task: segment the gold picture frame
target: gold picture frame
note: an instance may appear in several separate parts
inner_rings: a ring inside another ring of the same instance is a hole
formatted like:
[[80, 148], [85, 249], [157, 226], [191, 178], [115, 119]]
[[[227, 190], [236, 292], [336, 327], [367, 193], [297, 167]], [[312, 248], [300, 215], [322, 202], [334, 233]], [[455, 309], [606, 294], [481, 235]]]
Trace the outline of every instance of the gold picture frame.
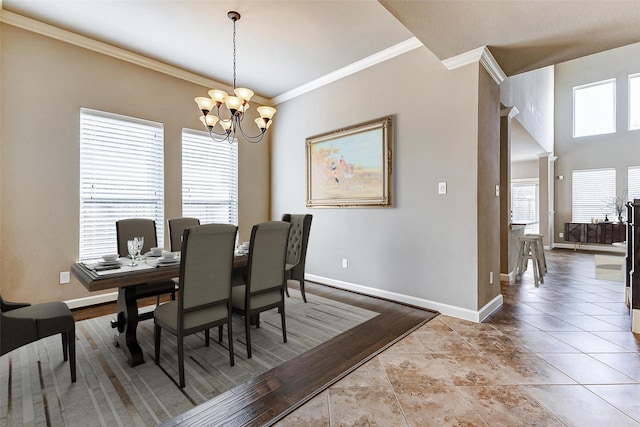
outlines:
[[393, 116], [388, 116], [374, 120], [307, 138], [306, 143], [306, 161], [307, 207], [391, 207]]

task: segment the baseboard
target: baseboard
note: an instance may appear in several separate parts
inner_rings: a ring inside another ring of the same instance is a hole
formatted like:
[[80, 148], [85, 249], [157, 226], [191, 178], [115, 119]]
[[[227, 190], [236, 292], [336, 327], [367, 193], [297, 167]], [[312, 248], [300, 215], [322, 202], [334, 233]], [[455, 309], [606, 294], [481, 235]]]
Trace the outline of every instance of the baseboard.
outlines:
[[640, 309], [632, 309], [631, 312], [632, 320], [631, 329], [634, 334], [640, 334]]
[[506, 282], [510, 284], [514, 282], [515, 278], [514, 272], [513, 271], [507, 274], [505, 273], [501, 273], [500, 278], [501, 282]]
[[570, 243], [554, 243], [554, 248], [571, 249], [576, 250], [576, 249], [588, 251], [610, 252], [613, 253], [624, 253], [627, 251], [623, 248], [625, 247], [606, 245], [599, 245], [579, 244], [575, 244], [568, 242]]
[[81, 308], [94, 305], [115, 301], [117, 300], [118, 292], [111, 292], [113, 293], [108, 293], [91, 296], [64, 301], [69, 307], [71, 309]]
[[342, 289], [360, 293], [371, 296], [383, 298], [393, 301], [406, 304], [437, 311], [443, 314], [458, 318], [475, 322], [481, 322], [503, 304], [503, 299], [502, 295], [497, 296], [482, 308], [477, 311], [415, 297], [356, 284], [310, 274], [305, 274], [305, 279], [311, 281], [329, 285]]

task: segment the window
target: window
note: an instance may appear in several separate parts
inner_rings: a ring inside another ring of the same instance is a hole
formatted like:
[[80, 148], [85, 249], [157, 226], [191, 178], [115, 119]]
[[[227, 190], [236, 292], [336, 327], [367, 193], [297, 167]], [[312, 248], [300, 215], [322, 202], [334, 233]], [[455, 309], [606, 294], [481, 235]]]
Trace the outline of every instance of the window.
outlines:
[[629, 75], [629, 130], [635, 130], [640, 129], [640, 74]]
[[156, 221], [158, 245], [163, 246], [164, 215], [163, 184], [164, 175], [163, 164], [163, 124], [104, 112], [81, 108], [80, 116], [80, 260], [98, 258], [103, 254], [116, 252], [117, 244], [115, 222], [120, 219], [137, 217], [154, 219]]
[[640, 199], [640, 166], [634, 167], [628, 167], [628, 195], [627, 199], [629, 200]]
[[201, 223], [225, 223], [237, 225], [238, 220], [237, 208], [238, 142], [216, 142], [205, 132], [183, 129], [182, 136], [182, 212], [183, 216], [199, 218]]
[[579, 137], [610, 133], [614, 133], [616, 128], [615, 105], [615, 79], [604, 81], [576, 87], [573, 88], [574, 108], [574, 116], [573, 137]]
[[613, 210], [612, 203], [616, 196], [616, 172], [614, 168], [604, 169], [574, 170], [572, 174], [572, 222], [583, 223], [590, 223], [594, 217], [604, 221], [605, 215], [613, 216]]
[[513, 180], [511, 184], [511, 211], [512, 223], [524, 223], [528, 225], [524, 228], [526, 233], [538, 233], [539, 228], [538, 205], [538, 182], [529, 180], [525, 181], [517, 181]]

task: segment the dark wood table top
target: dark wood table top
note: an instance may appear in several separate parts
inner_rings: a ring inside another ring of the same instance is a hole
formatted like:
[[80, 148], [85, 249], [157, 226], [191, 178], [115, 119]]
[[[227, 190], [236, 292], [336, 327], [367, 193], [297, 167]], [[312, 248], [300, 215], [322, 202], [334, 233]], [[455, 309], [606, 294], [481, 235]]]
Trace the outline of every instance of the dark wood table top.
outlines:
[[[77, 262], [71, 266], [71, 272], [82, 284], [88, 290], [92, 292], [122, 287], [138, 285], [151, 282], [170, 279], [179, 276], [180, 268], [180, 264], [162, 267], [157, 267], [141, 270], [120, 272], [116, 271], [112, 273], [99, 275], [94, 271], [86, 267], [84, 263]], [[235, 255], [233, 265], [234, 270], [243, 268], [247, 266], [248, 257], [245, 255]]]

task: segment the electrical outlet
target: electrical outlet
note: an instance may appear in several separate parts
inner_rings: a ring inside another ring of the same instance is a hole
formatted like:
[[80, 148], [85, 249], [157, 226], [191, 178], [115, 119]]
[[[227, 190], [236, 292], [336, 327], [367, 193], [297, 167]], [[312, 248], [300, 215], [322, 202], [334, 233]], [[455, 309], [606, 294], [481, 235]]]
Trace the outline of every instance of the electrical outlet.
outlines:
[[560, 238], [563, 238], [564, 237], [564, 233], [562, 232], [560, 232], [559, 235]]
[[500, 195], [500, 187], [499, 185], [495, 185], [495, 193], [496, 197], [499, 197]]
[[346, 269], [347, 267], [348, 269], [348, 259], [342, 259], [342, 267]]
[[59, 283], [62, 284], [66, 284], [70, 283], [70, 272], [60, 272], [59, 275]]
[[438, 185], [438, 194], [443, 195], [447, 193], [447, 183], [445, 182], [439, 182]]

